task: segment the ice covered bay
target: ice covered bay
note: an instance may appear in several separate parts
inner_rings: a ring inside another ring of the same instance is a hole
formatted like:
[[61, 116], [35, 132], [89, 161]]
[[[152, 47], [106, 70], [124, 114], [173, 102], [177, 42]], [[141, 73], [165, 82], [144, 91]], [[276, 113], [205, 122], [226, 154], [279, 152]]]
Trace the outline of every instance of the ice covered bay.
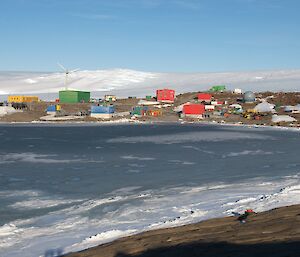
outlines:
[[209, 218], [223, 216], [249, 208], [259, 211], [285, 205], [300, 203], [300, 152], [299, 145], [300, 133], [296, 131], [231, 127], [200, 125], [178, 125], [174, 124], [158, 125], [79, 126], [43, 125], [0, 125], [1, 150], [0, 154], [0, 255], [5, 257], [32, 256], [42, 256], [48, 251], [66, 252], [84, 249], [123, 236], [146, 230], [195, 222]]

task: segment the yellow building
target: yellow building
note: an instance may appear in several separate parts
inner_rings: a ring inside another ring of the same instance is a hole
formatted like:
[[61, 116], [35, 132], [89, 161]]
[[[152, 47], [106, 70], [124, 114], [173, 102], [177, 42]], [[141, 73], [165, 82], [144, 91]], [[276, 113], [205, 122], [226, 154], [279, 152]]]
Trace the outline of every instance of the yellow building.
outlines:
[[36, 96], [25, 96], [11, 95], [13, 96], [8, 96], [8, 102], [11, 103], [27, 103], [38, 102], [39, 100], [40, 99]]

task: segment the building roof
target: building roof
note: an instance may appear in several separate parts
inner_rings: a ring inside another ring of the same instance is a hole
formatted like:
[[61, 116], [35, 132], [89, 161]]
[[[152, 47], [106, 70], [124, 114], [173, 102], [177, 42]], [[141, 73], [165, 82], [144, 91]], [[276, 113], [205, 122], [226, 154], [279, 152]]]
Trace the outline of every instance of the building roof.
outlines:
[[58, 92], [78, 92], [87, 93], [91, 93], [89, 91], [75, 90], [61, 90]]

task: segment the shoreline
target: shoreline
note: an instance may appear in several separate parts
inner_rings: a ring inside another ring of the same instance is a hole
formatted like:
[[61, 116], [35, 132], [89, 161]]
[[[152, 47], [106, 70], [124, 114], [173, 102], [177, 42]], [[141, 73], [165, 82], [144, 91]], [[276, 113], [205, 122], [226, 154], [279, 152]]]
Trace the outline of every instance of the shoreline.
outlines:
[[[4, 122], [9, 124], [30, 123], [48, 124], [52, 123], [73, 124], [79, 124], [83, 123], [92, 124], [147, 123], [179, 123], [184, 122], [216, 124], [217, 123], [235, 125], [239, 123], [243, 125], [260, 126], [283, 127], [300, 128], [300, 114], [298, 110], [299, 99], [300, 95], [296, 92], [286, 93], [264, 92], [255, 94], [256, 98], [249, 101], [242, 101], [243, 95], [225, 91], [227, 92], [216, 92], [209, 94], [210, 100], [206, 101], [199, 99], [199, 92], [188, 92], [177, 95], [172, 104], [164, 104], [163, 102], [155, 105], [145, 104], [145, 98], [121, 98], [109, 103], [104, 101], [97, 102], [97, 105], [104, 106], [108, 104], [113, 106], [114, 113], [108, 117], [91, 115], [92, 110], [96, 103], [63, 103], [59, 104], [60, 110], [55, 112], [58, 116], [56, 117], [46, 112], [47, 108], [55, 105], [58, 103], [40, 101], [40, 102], [32, 104], [21, 112], [12, 113], [0, 116], [0, 123]], [[183, 112], [183, 106], [187, 104], [195, 105], [202, 108], [201, 114], [193, 114], [194, 110], [191, 114]], [[267, 109], [254, 110], [265, 101], [268, 101]], [[147, 110], [142, 113], [141, 109], [143, 105]], [[277, 119], [273, 118], [273, 114], [279, 115]], [[287, 106], [295, 108], [293, 109], [286, 109]]]
[[[283, 186], [279, 181], [272, 191], [268, 193], [263, 193], [258, 189], [256, 196], [247, 195], [231, 202], [220, 203], [221, 209], [225, 208], [222, 213], [219, 213], [218, 209], [214, 209], [214, 214], [204, 208], [202, 212], [192, 208], [193, 212], [187, 213], [171, 219], [162, 220], [142, 229], [133, 229], [136, 227], [128, 227], [127, 230], [119, 230], [117, 228], [107, 231], [103, 231], [92, 235], [79, 242], [65, 248], [65, 255], [73, 257], [70, 253], [79, 252], [85, 252], [95, 248], [104, 246], [108, 244], [113, 244], [117, 241], [137, 236], [155, 231], [176, 230], [186, 226], [191, 226], [217, 219], [237, 219], [232, 215], [235, 213], [243, 213], [246, 209], [251, 208], [259, 213], [269, 212], [270, 210], [283, 208], [287, 206], [299, 206], [299, 217], [300, 215], [300, 203], [297, 199], [297, 193], [300, 187], [299, 183], [296, 184], [292, 181]], [[227, 188], [220, 184], [220, 185], [207, 186], [206, 190], [212, 190], [220, 188]], [[252, 186], [251, 180], [238, 185], [242, 186]], [[261, 187], [269, 185], [270, 181], [259, 182]], [[285, 200], [285, 195], [289, 195], [289, 200]], [[295, 179], [295, 175], [288, 179]], [[230, 198], [230, 196], [226, 194], [223, 195]], [[77, 257], [81, 257], [81, 255], [74, 255]], [[210, 214], [206, 217], [203, 217], [207, 214]], [[297, 179], [300, 176], [296, 175]]]
[[[261, 256], [297, 256], [295, 249], [300, 250], [300, 205], [291, 205], [277, 208], [251, 215], [247, 219], [245, 224], [240, 223], [235, 216], [225, 217], [206, 220], [196, 223], [147, 231], [137, 234], [119, 238], [111, 242], [100, 245], [78, 252], [69, 253], [63, 256], [70, 257], [125, 257], [136, 256], [140, 257], [153, 256], [157, 257], [178, 256], [217, 256], [216, 249], [221, 245], [226, 245], [218, 254], [233, 254], [227, 256], [253, 256], [256, 254], [266, 254]], [[274, 253], [273, 249], [280, 245], [281, 252]], [[292, 248], [294, 255], [289, 255]], [[195, 253], [201, 253], [201, 255], [195, 255]], [[246, 248], [249, 252], [245, 252]]]
[[0, 122], [0, 126], [3, 125], [15, 125], [13, 124], [20, 125], [62, 125], [60, 126], [69, 125], [88, 125], [86, 126], [93, 125], [97, 126], [108, 125], [153, 125], [153, 124], [157, 125], [172, 124], [176, 125], [193, 124], [209, 125], [222, 126], [234, 127], [255, 128], [262, 128], [280, 130], [286, 130], [291, 131], [300, 132], [300, 127], [280, 126], [263, 125], [249, 124], [232, 123], [207, 121], [179, 121], [181, 120], [175, 121], [145, 121], [126, 119], [121, 119], [123, 120], [107, 121], [68, 121], [60, 122], [50, 121], [52, 122], [44, 121], [20, 122]]

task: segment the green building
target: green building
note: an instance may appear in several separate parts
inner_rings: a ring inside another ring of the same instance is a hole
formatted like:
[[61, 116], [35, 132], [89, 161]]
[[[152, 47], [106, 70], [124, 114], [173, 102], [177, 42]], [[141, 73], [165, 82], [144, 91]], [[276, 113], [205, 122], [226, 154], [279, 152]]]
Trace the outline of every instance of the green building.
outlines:
[[212, 89], [208, 90], [211, 92], [222, 92], [226, 91], [226, 86], [224, 85], [216, 85], [210, 88]]
[[81, 91], [69, 90], [62, 90], [64, 91], [59, 91], [59, 99], [60, 103], [88, 103], [90, 100], [90, 92]]

